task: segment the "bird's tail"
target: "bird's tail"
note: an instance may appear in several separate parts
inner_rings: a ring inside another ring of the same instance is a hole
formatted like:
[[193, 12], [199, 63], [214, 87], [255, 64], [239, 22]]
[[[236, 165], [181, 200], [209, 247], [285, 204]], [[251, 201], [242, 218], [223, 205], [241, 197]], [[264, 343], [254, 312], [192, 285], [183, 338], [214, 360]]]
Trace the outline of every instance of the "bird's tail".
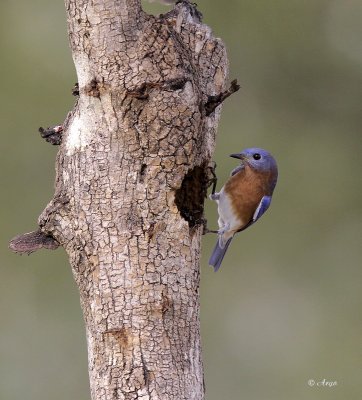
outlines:
[[220, 240], [218, 240], [215, 246], [211, 256], [209, 260], [209, 265], [213, 266], [214, 268], [214, 272], [217, 272], [220, 267], [225, 254], [232, 239], [232, 237], [228, 239], [223, 247], [220, 246]]

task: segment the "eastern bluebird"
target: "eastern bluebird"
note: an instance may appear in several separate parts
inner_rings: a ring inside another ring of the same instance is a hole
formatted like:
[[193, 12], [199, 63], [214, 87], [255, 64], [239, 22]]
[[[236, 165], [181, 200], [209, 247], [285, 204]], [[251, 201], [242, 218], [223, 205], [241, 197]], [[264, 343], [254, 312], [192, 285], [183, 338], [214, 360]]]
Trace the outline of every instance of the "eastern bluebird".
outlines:
[[275, 160], [270, 153], [265, 150], [258, 148], [248, 148], [239, 153], [231, 154], [230, 157], [236, 158], [241, 160], [241, 164], [232, 171], [230, 177], [222, 188], [219, 193], [210, 194], [210, 198], [218, 203], [218, 212], [219, 216], [218, 223], [219, 227], [218, 234], [218, 240], [209, 261], [209, 265], [214, 267], [215, 272], [220, 268], [222, 261], [230, 243], [235, 234], [249, 227], [263, 215], [270, 205], [273, 192], [277, 181], [278, 173], [277, 165]]

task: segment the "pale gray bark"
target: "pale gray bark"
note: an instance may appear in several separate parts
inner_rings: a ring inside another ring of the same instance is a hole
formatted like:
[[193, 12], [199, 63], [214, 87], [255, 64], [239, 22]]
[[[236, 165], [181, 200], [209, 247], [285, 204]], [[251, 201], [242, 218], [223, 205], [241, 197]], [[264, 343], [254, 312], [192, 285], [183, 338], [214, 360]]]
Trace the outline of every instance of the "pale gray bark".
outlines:
[[79, 83], [79, 98], [63, 127], [63, 138], [57, 158], [55, 196], [39, 218], [40, 230], [56, 240], [68, 253], [76, 282], [79, 288], [87, 335], [92, 400], [139, 399], [159, 400], [178, 399], [204, 399], [199, 320], [199, 268], [203, 205], [207, 182], [207, 170], [214, 148], [219, 109], [208, 111], [204, 108], [211, 96], [224, 91], [227, 72], [227, 59], [223, 43], [214, 37], [208, 27], [200, 22], [198, 12], [186, 2], [177, 4], [171, 13], [160, 17], [145, 15], [138, 0], [66, 0], [70, 43]]

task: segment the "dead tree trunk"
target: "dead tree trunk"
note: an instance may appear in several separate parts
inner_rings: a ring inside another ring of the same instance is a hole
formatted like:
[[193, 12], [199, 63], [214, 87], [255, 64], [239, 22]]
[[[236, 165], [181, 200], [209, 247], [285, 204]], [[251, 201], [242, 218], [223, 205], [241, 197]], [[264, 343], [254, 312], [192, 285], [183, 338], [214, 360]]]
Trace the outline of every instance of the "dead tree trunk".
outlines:
[[203, 371], [201, 356], [199, 318], [199, 273], [200, 245], [203, 226], [203, 205], [207, 187], [207, 168], [213, 152], [219, 111], [216, 107], [222, 100], [228, 65], [224, 46], [201, 21], [201, 14], [186, 0], [178, 3], [170, 13], [156, 17], [143, 13], [139, 0], [66, 0], [70, 43], [79, 83], [79, 98], [62, 127], [62, 142], [57, 156], [55, 196], [39, 218], [39, 232], [20, 236], [10, 245], [16, 251], [30, 251], [40, 247], [55, 248], [59, 243], [68, 253], [74, 277], [79, 288], [87, 335], [92, 400], [138, 399], [163, 400], [172, 399], [204, 399]]

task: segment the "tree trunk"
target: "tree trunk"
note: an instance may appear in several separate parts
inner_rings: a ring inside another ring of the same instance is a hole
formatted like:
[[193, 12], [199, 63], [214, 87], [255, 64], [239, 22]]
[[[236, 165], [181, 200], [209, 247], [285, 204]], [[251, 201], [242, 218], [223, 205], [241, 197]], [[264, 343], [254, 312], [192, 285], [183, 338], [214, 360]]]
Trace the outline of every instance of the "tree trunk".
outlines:
[[203, 228], [203, 204], [207, 187], [207, 170], [214, 148], [219, 109], [205, 107], [224, 90], [227, 71], [227, 59], [224, 46], [200, 20], [201, 14], [187, 1], [179, 2], [170, 13], [156, 17], [143, 13], [139, 0], [66, 0], [70, 43], [79, 83], [79, 99], [63, 126], [63, 138], [57, 158], [55, 196], [39, 218], [40, 230], [53, 237], [68, 253], [76, 282], [79, 288], [87, 335], [91, 394], [93, 400], [138, 399], [162, 400], [173, 399], [204, 399], [203, 371], [201, 356], [199, 314], [200, 245]]

